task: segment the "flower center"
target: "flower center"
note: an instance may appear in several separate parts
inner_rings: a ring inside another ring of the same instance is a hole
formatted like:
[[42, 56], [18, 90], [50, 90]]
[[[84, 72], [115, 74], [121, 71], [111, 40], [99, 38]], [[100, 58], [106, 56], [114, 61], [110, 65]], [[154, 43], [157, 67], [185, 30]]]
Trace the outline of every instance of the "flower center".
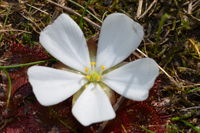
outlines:
[[102, 77], [102, 73], [104, 69], [105, 71], [105, 66], [102, 65], [100, 70], [97, 70], [96, 67], [96, 62], [92, 62], [90, 63], [91, 65], [91, 69], [90, 69], [87, 67], [85, 67], [86, 76], [85, 77], [88, 81], [92, 82], [96, 82], [101, 81]]

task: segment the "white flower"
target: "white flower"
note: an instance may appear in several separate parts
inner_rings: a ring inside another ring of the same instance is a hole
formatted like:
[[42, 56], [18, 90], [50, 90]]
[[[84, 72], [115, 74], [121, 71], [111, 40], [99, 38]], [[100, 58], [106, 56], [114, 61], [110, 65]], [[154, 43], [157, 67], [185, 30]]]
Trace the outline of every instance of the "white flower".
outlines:
[[144, 34], [142, 26], [125, 15], [120, 13], [113, 13], [104, 20], [101, 30], [99, 39], [96, 59], [96, 63], [90, 61], [89, 53], [85, 38], [79, 26], [66, 14], [61, 14], [54, 22], [54, 23], [46, 27], [40, 34], [40, 42], [45, 49], [53, 56], [64, 64], [80, 72], [81, 73], [75, 73], [68, 71], [40, 66], [33, 66], [28, 69], [28, 74], [29, 80], [33, 88], [33, 91], [37, 99], [42, 105], [47, 106], [53, 105], [61, 102], [72, 96], [74, 94], [85, 84], [87, 85], [83, 92], [80, 95], [73, 106], [72, 111], [73, 114], [79, 122], [85, 126], [99, 122], [112, 119], [116, 116], [108, 97], [105, 88], [100, 83], [104, 83], [117, 93], [129, 99], [137, 101], [144, 101], [148, 96], [149, 90], [153, 85], [155, 80], [159, 73], [159, 70], [156, 63], [153, 59], [147, 58], [140, 59], [122, 66], [105, 74], [102, 72], [118, 64], [128, 57], [139, 45], [143, 38]]

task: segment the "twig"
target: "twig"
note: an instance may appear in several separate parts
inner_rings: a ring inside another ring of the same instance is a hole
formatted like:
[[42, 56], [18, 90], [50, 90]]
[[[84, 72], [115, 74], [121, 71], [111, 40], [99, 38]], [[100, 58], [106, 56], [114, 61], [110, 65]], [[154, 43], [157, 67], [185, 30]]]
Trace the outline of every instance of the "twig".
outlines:
[[182, 86], [182, 88], [191, 88], [196, 87], [200, 87], [200, 83], [198, 84], [199, 83], [195, 84], [194, 84]]
[[188, 5], [188, 9], [187, 13], [190, 14], [192, 14], [193, 2], [191, 1]]
[[200, 109], [200, 106], [193, 106], [195, 107], [190, 107], [182, 109], [180, 110], [182, 111], [186, 111], [196, 109]]
[[200, 19], [196, 17], [191, 14], [188, 14], [186, 10], [183, 10], [186, 15], [199, 22], [200, 22]]
[[28, 6], [33, 8], [47, 15], [49, 15], [49, 13], [38, 8], [34, 6], [27, 3], [26, 5], [28, 5]]
[[189, 1], [191, 2], [188, 1], [187, 5], [188, 3], [188, 9], [187, 13], [190, 14], [192, 14], [192, 10], [193, 11], [199, 6], [200, 0], [195, 0], [197, 1], [193, 0], [195, 1]]
[[62, 123], [66, 128], [70, 129], [73, 133], [77, 133], [78, 132], [67, 123], [62, 120], [63, 119], [58, 118], [57, 117], [58, 121], [60, 121], [60, 123]]
[[11, 32], [9, 31], [16, 32], [20, 32], [27, 33], [31, 34], [32, 33], [24, 30], [13, 29], [9, 29], [11, 30], [0, 30], [0, 33], [5, 32]]
[[200, 51], [197, 44], [191, 39], [188, 39], [191, 44], [193, 45], [199, 56], [200, 58]]
[[141, 16], [142, 9], [143, 1], [144, 0], [139, 0], [139, 2], [136, 16], [138, 18], [140, 16]]
[[140, 16], [137, 18], [139, 19], [143, 18], [149, 11], [157, 1], [158, 0], [154, 0], [147, 9], [148, 10], [144, 10], [146, 11]]
[[4, 120], [0, 122], [0, 132], [7, 124], [8, 123], [13, 120], [13, 118], [9, 118], [9, 119]]
[[[55, 20], [59, 14], [62, 10], [62, 8], [56, 7], [54, 12], [52, 16], [52, 20]], [[63, 6], [65, 6], [65, 0], [58, 0], [58, 4], [59, 4]]]
[[[182, 87], [178, 84], [180, 83], [177, 83], [177, 81], [164, 70], [161, 66], [157, 64], [157, 65], [159, 68], [170, 80], [171, 81], [178, 87]], [[145, 57], [149, 57], [147, 55], [140, 50], [138, 49], [136, 49], [137, 51]], [[141, 57], [140, 56], [140, 58], [141, 58]]]
[[125, 125], [121, 124], [122, 130], [123, 128], [123, 133], [128, 133], [128, 132], [124, 126]]
[[[48, 2], [57, 6], [64, 9], [66, 11], [71, 14], [77, 15], [77, 16], [81, 17], [83, 16], [74, 10], [68, 7], [64, 6], [61, 5], [54, 2], [50, 0], [47, 0]], [[83, 17], [83, 19], [92, 25], [93, 25], [97, 28], [98, 28], [99, 30], [100, 26], [92, 21], [86, 17]]]
[[200, 3], [200, 0], [195, 1], [197, 2], [194, 1], [193, 8], [194, 11], [199, 5]]
[[[24, 18], [32, 23], [41, 31], [41, 30], [40, 26], [36, 23], [30, 18], [26, 16], [21, 13], [20, 14], [23, 18], [24, 16]], [[35, 30], [35, 32], [39, 33], [39, 31]]]

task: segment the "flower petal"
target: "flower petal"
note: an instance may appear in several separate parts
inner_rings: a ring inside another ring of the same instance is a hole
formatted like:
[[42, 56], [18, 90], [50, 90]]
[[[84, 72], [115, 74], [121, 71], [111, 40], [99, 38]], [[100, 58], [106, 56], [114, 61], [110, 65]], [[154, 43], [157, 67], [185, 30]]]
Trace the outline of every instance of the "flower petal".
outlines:
[[72, 112], [73, 114], [76, 118], [82, 125], [87, 126], [91, 124], [103, 121], [112, 119], [115, 117], [115, 113], [107, 96], [103, 90], [99, 85], [89, 84], [89, 85], [80, 96], [77, 100], [75, 104], [72, 109]]
[[130, 55], [138, 46], [142, 40], [144, 35], [143, 28], [140, 24], [134, 21], [130, 18], [124, 14], [120, 13], [114, 13], [110, 15], [104, 20], [101, 30], [98, 44], [97, 57], [97, 65], [98, 67], [102, 65], [103, 65], [107, 68], [106, 69], [111, 67], [114, 66], [122, 61]]
[[45, 49], [53, 56], [62, 62], [66, 65], [80, 71], [84, 72], [84, 68], [90, 66], [90, 61], [88, 49], [85, 38], [83, 34], [83, 33], [79, 27], [69, 16], [65, 14], [61, 14], [52, 24], [47, 26], [41, 33], [40, 36], [40, 42]]
[[146, 99], [148, 96], [149, 90], [154, 84], [154, 82], [159, 73], [159, 67], [158, 69], [157, 64], [153, 59], [147, 58], [142, 58], [144, 59], [140, 59], [127, 64], [104, 75], [104, 77], [103, 81], [112, 89], [123, 96], [130, 99], [138, 101], [142, 101]]
[[47, 106], [56, 104], [63, 101], [71, 96], [81, 88], [81, 87], [86, 81], [83, 80], [83, 76], [78, 74], [61, 70], [46, 67], [38, 66], [33, 66], [28, 69], [28, 75], [29, 81], [31, 84], [33, 88], [33, 91], [37, 99], [42, 105]]

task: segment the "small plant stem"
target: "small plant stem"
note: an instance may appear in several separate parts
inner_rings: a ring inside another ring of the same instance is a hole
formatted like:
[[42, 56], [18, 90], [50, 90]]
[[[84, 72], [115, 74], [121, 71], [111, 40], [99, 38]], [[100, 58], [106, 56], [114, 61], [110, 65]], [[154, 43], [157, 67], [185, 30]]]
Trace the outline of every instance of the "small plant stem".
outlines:
[[90, 0], [88, 0], [88, 2], [87, 2], [85, 7], [83, 8], [84, 10], [80, 19], [80, 21], [79, 25], [82, 29], [83, 27], [83, 18], [86, 14], [89, 2], [90, 2]]
[[[157, 65], [160, 70], [170, 79], [170, 81], [174, 83], [177, 87], [182, 88], [179, 84], [180, 83], [176, 83], [178, 82], [171, 76], [159, 65]], [[142, 55], [145, 57], [148, 57], [146, 54], [139, 49], [137, 48], [136, 50]], [[142, 58], [140, 57], [136, 56], [139, 58]]]
[[70, 129], [73, 133], [77, 133], [77, 131], [71, 127], [65, 122], [62, 120], [58, 118], [59, 122], [63, 124], [66, 128]]
[[[86, 12], [92, 16], [94, 18], [101, 23], [102, 23], [102, 20], [101, 20], [92, 13], [87, 9], [86, 8]], [[83, 9], [85, 9], [85, 7], [84, 7], [78, 3], [72, 0], [68, 0], [68, 1], [77, 6]]]
[[[57, 3], [50, 0], [47, 0], [48, 2], [57, 6], [63, 9], [69, 13], [72, 14], [76, 15], [80, 17], [83, 16], [74, 10], [68, 7], [64, 6], [63, 6]], [[83, 17], [84, 20], [94, 26], [99, 29], [100, 27], [100, 26], [86, 17]]]
[[142, 10], [143, 0], [139, 0], [138, 4], [139, 2], [138, 7], [136, 17], [139, 18], [137, 17], [141, 16]]
[[160, 39], [160, 35], [162, 30], [163, 30], [163, 26], [167, 19], [169, 19], [170, 16], [166, 13], [161, 17], [161, 18], [157, 32], [156, 41], [157, 43]]
[[148, 133], [155, 133], [155, 132], [148, 129], [143, 126], [140, 127]]
[[140, 19], [144, 17], [151, 9], [157, 2], [159, 0], [153, 0], [153, 1], [149, 6], [147, 9], [148, 10], [145, 10], [143, 14], [138, 17], [138, 19]]
[[45, 63], [50, 61], [54, 61], [57, 59], [48, 59], [50, 60], [46, 60], [33, 62], [22, 64], [13, 65], [5, 66], [0, 66], [0, 69], [5, 69], [14, 68], [23, 67], [27, 66], [40, 64]]
[[[6, 9], [8, 10], [8, 14], [7, 14], [3, 24], [3, 28], [6, 24], [8, 19], [8, 17], [12, 7], [10, 6]], [[0, 42], [2, 40], [3, 36], [3, 34], [1, 34], [0, 37]]]
[[195, 40], [189, 39], [188, 39], [191, 44], [193, 45], [199, 56], [200, 58], [200, 51], [198, 45], [193, 41]]
[[181, 120], [181, 122], [182, 122], [186, 125], [193, 129], [196, 133], [200, 133], [200, 129], [197, 128], [197, 127], [190, 123], [184, 120]]
[[11, 78], [9, 74], [6, 69], [12, 68], [16, 68], [21, 67], [33, 65], [40, 64], [50, 61], [54, 61], [56, 59], [48, 59], [50, 60], [46, 60], [33, 62], [22, 64], [13, 65], [7, 66], [0, 66], [0, 68], [6, 75], [8, 82], [8, 89], [7, 96], [6, 107], [8, 108], [10, 101], [10, 99], [12, 91], [12, 83]]
[[11, 78], [8, 72], [4, 69], [3, 70], [3, 71], [6, 75], [8, 82], [8, 89], [7, 94], [6, 107], [8, 108], [10, 101], [10, 99], [12, 91], [12, 83]]

